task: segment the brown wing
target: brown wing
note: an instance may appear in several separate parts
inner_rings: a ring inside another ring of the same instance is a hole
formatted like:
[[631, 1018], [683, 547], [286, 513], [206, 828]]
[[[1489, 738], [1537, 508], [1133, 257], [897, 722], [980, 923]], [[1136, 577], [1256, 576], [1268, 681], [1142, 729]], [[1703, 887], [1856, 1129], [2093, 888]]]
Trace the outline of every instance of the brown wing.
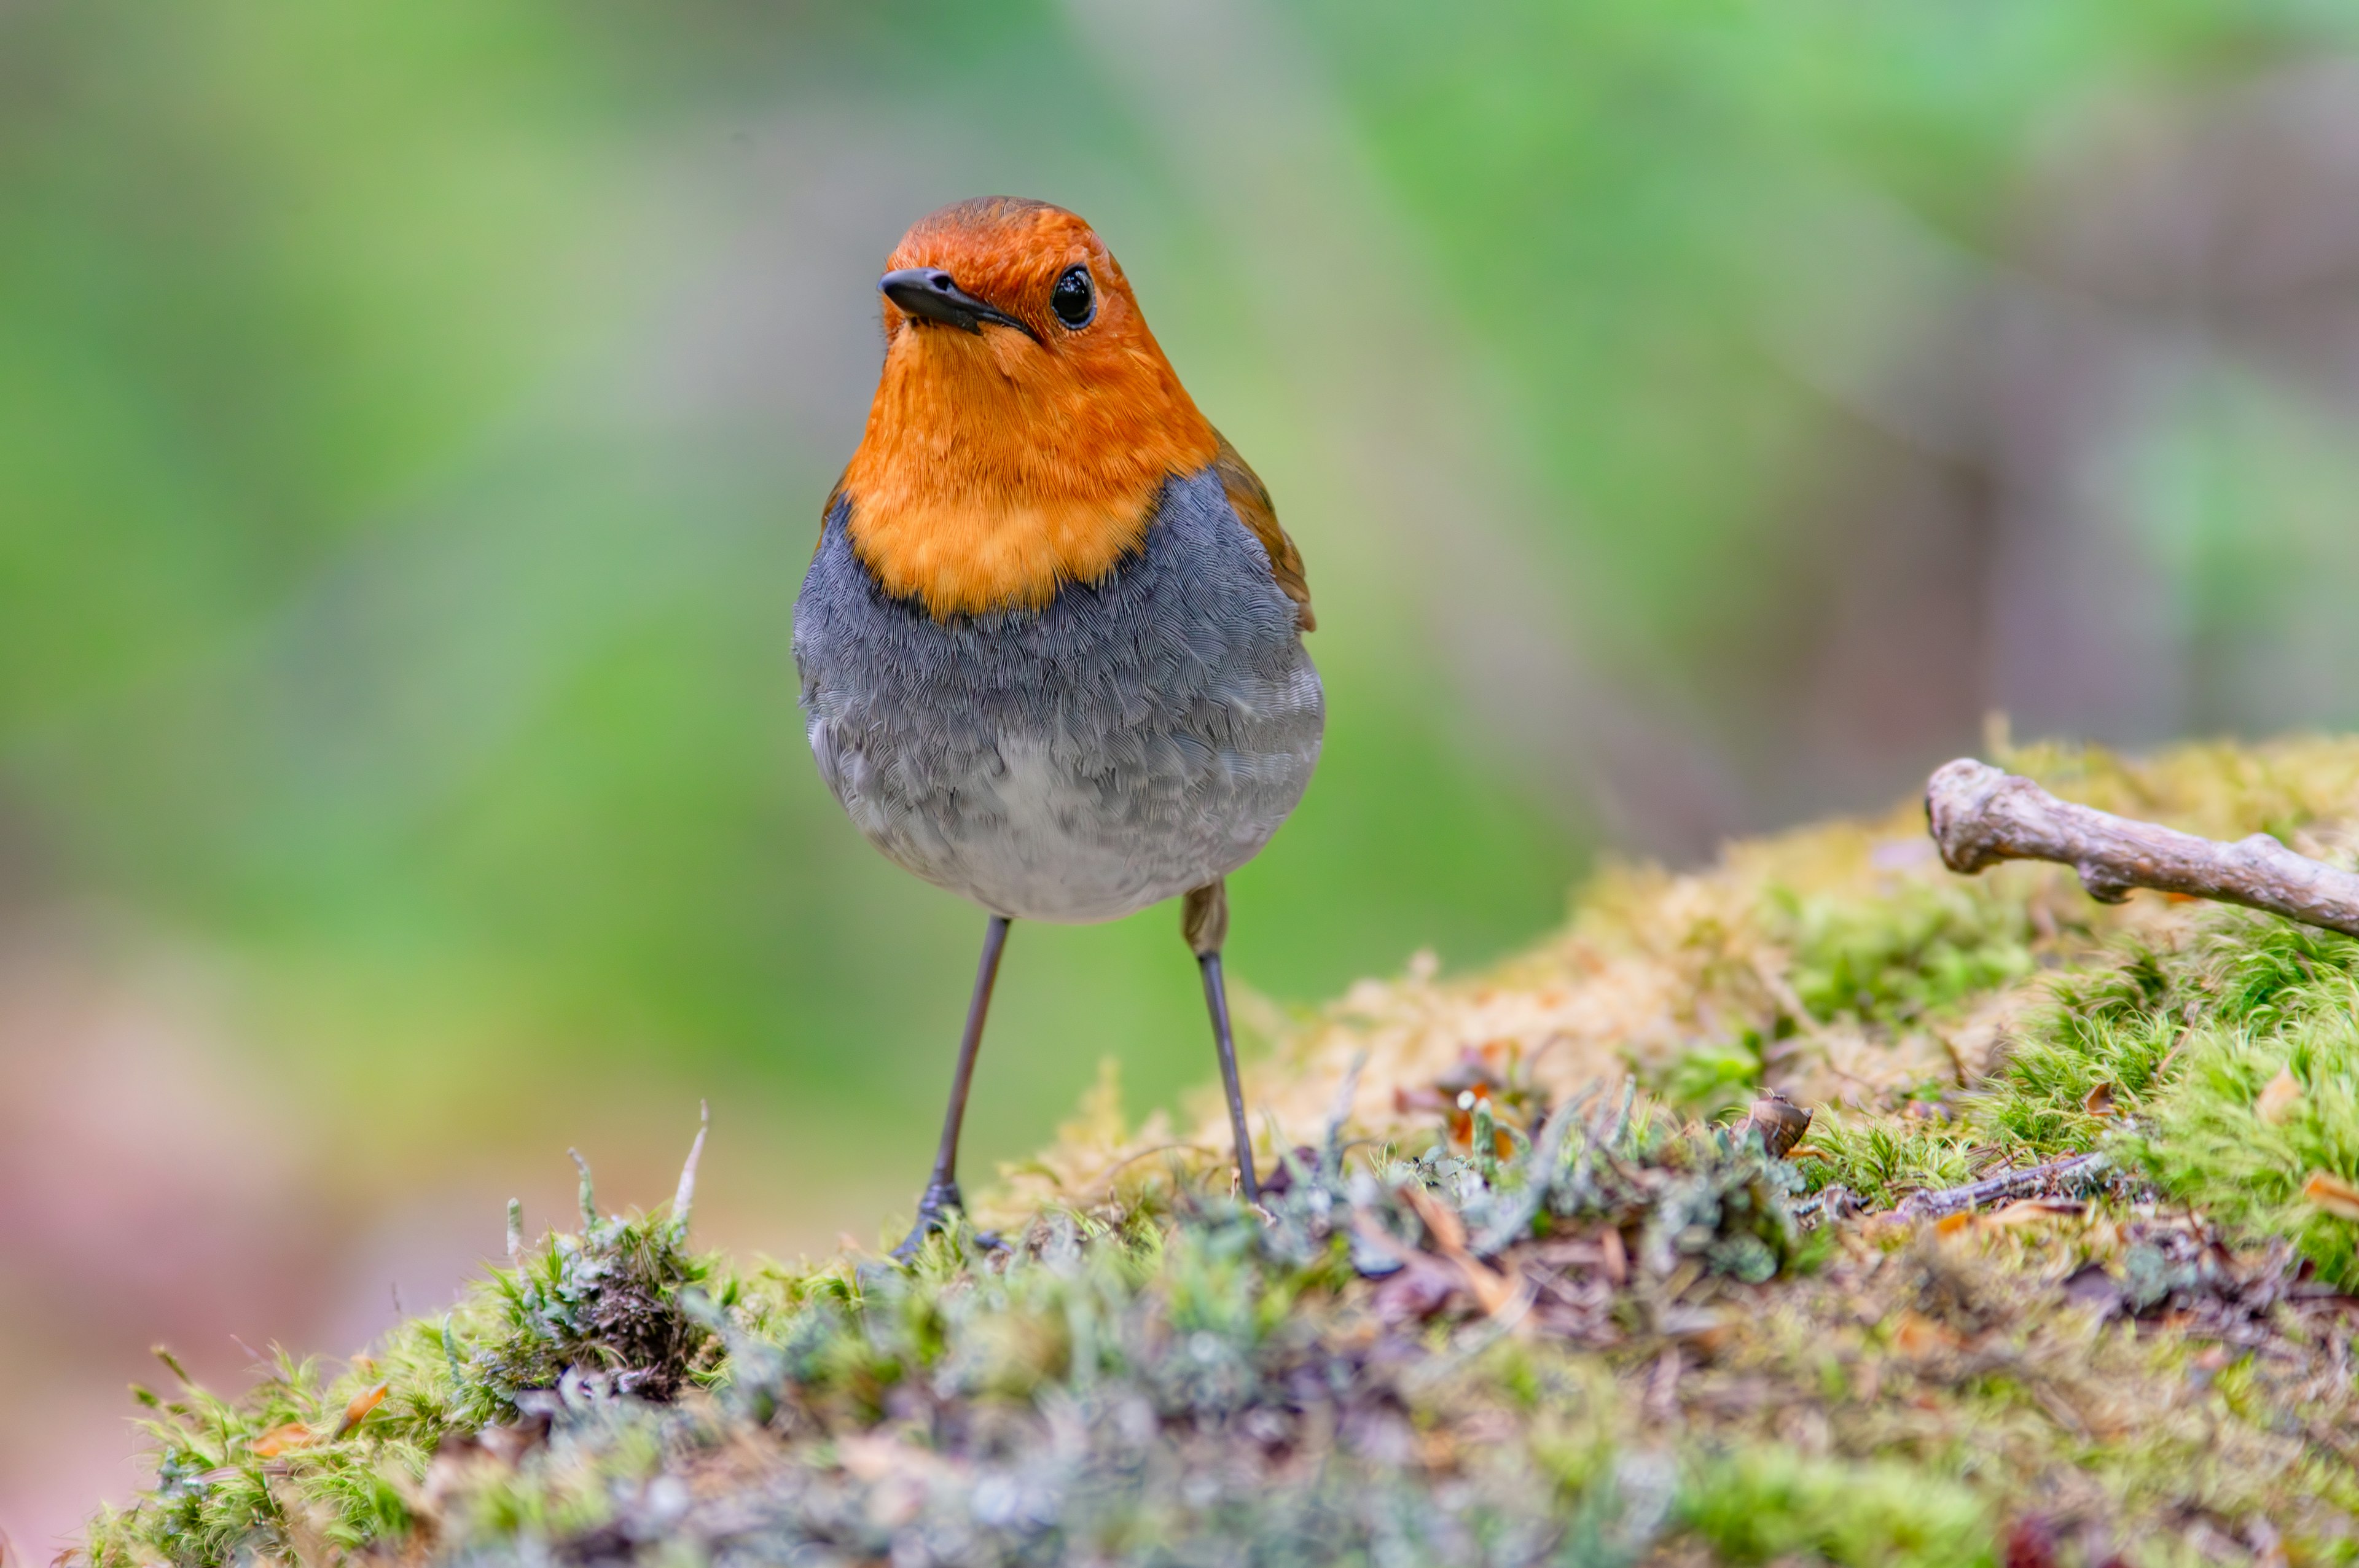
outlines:
[[821, 514], [821, 528], [814, 546], [814, 557], [825, 544], [827, 521], [833, 514], [839, 500], [842, 497], [849, 472], [848, 467], [832, 487], [823, 503]]
[[1300, 554], [1280, 524], [1266, 486], [1225, 437], [1219, 437], [1214, 466], [1233, 509], [1266, 548], [1277, 587], [1299, 606], [1299, 623], [1301, 631], [1314, 631], [1316, 624]]

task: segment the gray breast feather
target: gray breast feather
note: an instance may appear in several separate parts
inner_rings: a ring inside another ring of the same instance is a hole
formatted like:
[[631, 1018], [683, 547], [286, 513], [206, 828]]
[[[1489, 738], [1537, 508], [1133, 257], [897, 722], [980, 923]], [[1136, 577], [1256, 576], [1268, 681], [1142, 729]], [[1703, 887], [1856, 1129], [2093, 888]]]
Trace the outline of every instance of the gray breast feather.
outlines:
[[913, 602], [889, 597], [853, 554], [842, 502], [832, 510], [796, 606], [794, 640], [808, 736], [823, 779], [864, 833], [899, 865], [1004, 915], [1071, 923], [1108, 920], [1198, 887], [1249, 860], [1298, 803], [1314, 767], [1323, 730], [1323, 692], [1297, 629], [1295, 606], [1275, 585], [1265, 549], [1234, 514], [1214, 473], [1169, 481], [1142, 550], [1098, 584], [1067, 586], [1046, 609], [936, 621]]

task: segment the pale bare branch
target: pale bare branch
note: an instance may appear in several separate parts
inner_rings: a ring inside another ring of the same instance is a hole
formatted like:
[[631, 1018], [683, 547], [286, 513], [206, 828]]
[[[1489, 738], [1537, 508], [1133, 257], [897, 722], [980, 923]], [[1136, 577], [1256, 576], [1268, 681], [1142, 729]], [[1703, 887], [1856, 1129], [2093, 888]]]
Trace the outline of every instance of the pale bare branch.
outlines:
[[2006, 860], [2042, 860], [2072, 866], [2091, 896], [2116, 903], [2138, 887], [2241, 904], [2327, 929], [2359, 936], [2359, 876], [2299, 854], [2266, 834], [2227, 844], [2060, 800], [2029, 780], [1967, 758], [1937, 769], [1929, 783], [1926, 800], [1930, 829], [1949, 868], [1970, 874]]

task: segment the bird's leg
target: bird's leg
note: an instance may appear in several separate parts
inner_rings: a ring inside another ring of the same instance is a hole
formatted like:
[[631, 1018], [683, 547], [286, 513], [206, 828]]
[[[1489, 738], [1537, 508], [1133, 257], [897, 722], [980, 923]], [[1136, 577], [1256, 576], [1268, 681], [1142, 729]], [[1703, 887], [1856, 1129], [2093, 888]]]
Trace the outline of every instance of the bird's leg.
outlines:
[[1247, 1203], [1258, 1203], [1258, 1188], [1240, 1084], [1220, 957], [1229, 922], [1224, 881], [1217, 880], [1187, 894], [1182, 908], [1182, 933], [1199, 961], [1231, 1121], [1242, 1193]]
[[974, 1065], [998, 967], [1011, 923], [1007, 917], [995, 914], [990, 919], [969, 1007], [936, 1160], [911, 1232], [893, 1251], [892, 1257], [905, 1262], [914, 1256], [929, 1232], [946, 1227], [950, 1214], [965, 1208], [955, 1173], [959, 1138]]

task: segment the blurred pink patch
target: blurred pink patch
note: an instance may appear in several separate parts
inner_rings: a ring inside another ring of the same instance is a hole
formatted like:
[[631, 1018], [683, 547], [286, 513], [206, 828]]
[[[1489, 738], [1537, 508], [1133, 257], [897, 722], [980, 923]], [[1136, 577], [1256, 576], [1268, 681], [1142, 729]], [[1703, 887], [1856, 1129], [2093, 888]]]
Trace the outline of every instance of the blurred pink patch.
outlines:
[[316, 1314], [310, 1286], [329, 1220], [317, 1184], [299, 1179], [308, 1161], [285, 1130], [302, 1122], [233, 1066], [238, 1054], [202, 1022], [217, 1011], [193, 975], [150, 964], [99, 958], [102, 943], [60, 923], [24, 921], [0, 925], [0, 1521], [27, 1555], [43, 1561], [98, 1500], [122, 1498], [135, 1480], [126, 1383], [169, 1378], [147, 1353], [159, 1338], [180, 1350], [193, 1376], [240, 1386], [248, 1358], [230, 1338], [291, 1331]]

